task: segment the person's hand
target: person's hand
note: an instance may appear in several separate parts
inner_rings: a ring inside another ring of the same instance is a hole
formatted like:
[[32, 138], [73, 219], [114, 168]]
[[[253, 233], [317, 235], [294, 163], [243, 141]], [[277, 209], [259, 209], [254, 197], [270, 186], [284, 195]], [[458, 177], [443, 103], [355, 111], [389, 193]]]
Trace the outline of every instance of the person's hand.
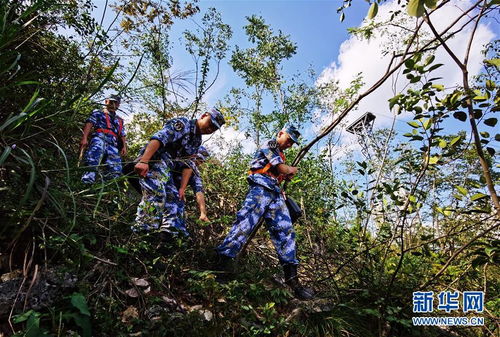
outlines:
[[149, 164], [148, 164], [144, 162], [139, 162], [135, 165], [134, 170], [139, 176], [144, 177], [145, 177], [147, 173], [149, 170]]
[[121, 150], [120, 154], [122, 155], [120, 156], [126, 156], [127, 152], [127, 148], [126, 145], [124, 145]]
[[208, 222], [210, 221], [206, 214], [202, 213], [203, 214], [200, 214], [199, 220], [201, 221]]
[[297, 167], [290, 166], [289, 171], [288, 175], [287, 173], [287, 178], [289, 179], [293, 178], [293, 176], [297, 173], [298, 169]]
[[88, 145], [88, 141], [86, 137], [82, 138], [82, 139], [80, 143], [80, 149], [85, 149]]
[[179, 192], [178, 190], [179, 195], [179, 199], [185, 202], [186, 201], [185, 194], [185, 188], [179, 188]]

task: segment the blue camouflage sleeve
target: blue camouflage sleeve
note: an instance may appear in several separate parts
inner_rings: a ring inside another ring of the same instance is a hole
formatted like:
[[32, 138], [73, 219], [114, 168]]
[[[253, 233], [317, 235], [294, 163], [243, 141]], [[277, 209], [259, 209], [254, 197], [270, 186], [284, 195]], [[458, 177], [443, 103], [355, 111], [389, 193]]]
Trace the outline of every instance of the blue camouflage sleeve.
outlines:
[[272, 166], [275, 166], [284, 163], [284, 160], [281, 158], [279, 149], [276, 140], [271, 140], [267, 142], [265, 146], [263, 146], [261, 150], [263, 154]]
[[96, 110], [94, 110], [91, 114], [85, 121], [85, 123], [90, 123], [94, 126], [96, 126], [98, 122], [99, 116], [101, 112], [102, 111]]
[[189, 132], [189, 125], [187, 119], [180, 118], [176, 118], [168, 121], [167, 122], [162, 129], [155, 134], [150, 138], [151, 140], [155, 139], [161, 142], [164, 147], [167, 144], [175, 142], [181, 138]]

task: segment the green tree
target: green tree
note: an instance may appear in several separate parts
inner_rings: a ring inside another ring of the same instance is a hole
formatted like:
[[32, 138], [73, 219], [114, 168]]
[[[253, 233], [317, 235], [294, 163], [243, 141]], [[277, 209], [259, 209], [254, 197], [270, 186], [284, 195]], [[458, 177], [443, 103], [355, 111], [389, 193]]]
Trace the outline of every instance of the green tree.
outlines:
[[267, 25], [262, 17], [258, 17], [254, 16], [247, 17], [248, 23], [244, 28], [249, 40], [255, 46], [242, 50], [237, 46], [231, 57], [230, 63], [235, 71], [243, 78], [248, 86], [253, 88], [253, 92], [247, 96], [255, 103], [250, 110], [250, 122], [252, 130], [255, 134], [255, 140], [256, 144], [260, 143], [260, 134], [265, 131], [268, 137], [273, 131], [266, 128], [273, 122], [273, 114], [264, 114], [263, 109], [264, 96], [268, 93], [272, 95], [275, 105], [281, 108], [281, 114], [287, 114], [284, 110], [284, 103], [282, 88], [284, 81], [281, 71], [282, 63], [294, 55], [297, 48], [295, 43], [291, 42], [288, 36], [284, 35], [281, 31], [275, 34], [269, 25]]

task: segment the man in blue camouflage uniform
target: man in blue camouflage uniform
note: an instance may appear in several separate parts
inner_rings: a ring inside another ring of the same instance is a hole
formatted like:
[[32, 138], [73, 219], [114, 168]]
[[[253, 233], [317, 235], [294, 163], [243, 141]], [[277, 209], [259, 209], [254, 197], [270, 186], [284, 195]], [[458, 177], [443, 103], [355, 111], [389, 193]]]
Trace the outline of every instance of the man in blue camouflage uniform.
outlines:
[[157, 231], [162, 233], [163, 240], [167, 240], [180, 234], [185, 236], [189, 236], [183, 220], [179, 215], [182, 211], [179, 201], [179, 194], [172, 177], [171, 172], [176, 162], [188, 162], [192, 160], [200, 147], [203, 134], [211, 134], [221, 127], [225, 121], [220, 111], [214, 109], [205, 113], [199, 119], [175, 118], [167, 121], [162, 130], [153, 135], [149, 143], [140, 153], [139, 160], [134, 169], [142, 178], [140, 182], [143, 196], [137, 211], [136, 224], [132, 230]]
[[[125, 156], [127, 152], [126, 139], [126, 134], [123, 125], [123, 120], [116, 115], [116, 111], [120, 105], [121, 97], [117, 95], [112, 95], [105, 99], [105, 108], [102, 110], [94, 110], [91, 115], [86, 121], [80, 146], [82, 152], [88, 145], [88, 149], [85, 156], [85, 161], [90, 170], [84, 173], [81, 180], [85, 183], [95, 183], [97, 173], [102, 172], [97, 168], [101, 165], [104, 165], [104, 170], [103, 179], [107, 180], [119, 177], [122, 171], [122, 165], [120, 155]], [[88, 140], [92, 127], [95, 130], [89, 144]], [[121, 151], [119, 149], [120, 141], [122, 146]]]
[[299, 141], [300, 134], [294, 126], [288, 125], [278, 133], [277, 139], [267, 141], [255, 154], [251, 164], [248, 178], [249, 186], [249, 191], [233, 225], [229, 233], [220, 246], [216, 248], [223, 270], [234, 259], [245, 244], [260, 219], [264, 218], [272, 241], [274, 245], [280, 262], [284, 269], [286, 282], [293, 290], [296, 296], [301, 299], [312, 299], [312, 291], [301, 286], [298, 280], [297, 271], [298, 261], [296, 255], [295, 233], [280, 185], [282, 179], [289, 179], [297, 173], [297, 168], [285, 164], [285, 158], [283, 151]]
[[200, 213], [199, 220], [201, 221], [208, 222], [209, 220], [207, 216], [203, 184], [199, 170], [199, 166], [203, 164], [207, 160], [210, 155], [208, 151], [204, 146], [200, 146], [198, 152], [193, 160], [186, 163], [182, 162], [177, 162], [174, 166], [172, 173], [173, 181], [179, 192], [179, 200], [180, 216], [182, 216], [184, 212], [185, 200], [185, 191], [188, 185], [191, 187], [196, 198]]

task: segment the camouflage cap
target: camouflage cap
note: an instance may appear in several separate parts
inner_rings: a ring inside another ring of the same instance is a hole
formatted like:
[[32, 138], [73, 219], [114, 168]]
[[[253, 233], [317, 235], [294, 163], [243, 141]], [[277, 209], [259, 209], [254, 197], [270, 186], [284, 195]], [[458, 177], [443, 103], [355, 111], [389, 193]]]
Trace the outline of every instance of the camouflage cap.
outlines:
[[117, 94], [112, 94], [107, 97], [106, 96], [106, 100], [115, 101], [118, 103], [121, 103], [121, 96]]
[[211, 120], [215, 127], [216, 126], [218, 130], [224, 123], [225, 125], [225, 120], [222, 114], [218, 109], [214, 108], [213, 107], [209, 113], [211, 116]]
[[300, 140], [301, 135], [297, 128], [293, 125], [289, 123], [287, 123], [282, 130], [288, 133], [290, 137], [294, 142], [295, 143], [299, 145], [300, 143], [299, 138]]

